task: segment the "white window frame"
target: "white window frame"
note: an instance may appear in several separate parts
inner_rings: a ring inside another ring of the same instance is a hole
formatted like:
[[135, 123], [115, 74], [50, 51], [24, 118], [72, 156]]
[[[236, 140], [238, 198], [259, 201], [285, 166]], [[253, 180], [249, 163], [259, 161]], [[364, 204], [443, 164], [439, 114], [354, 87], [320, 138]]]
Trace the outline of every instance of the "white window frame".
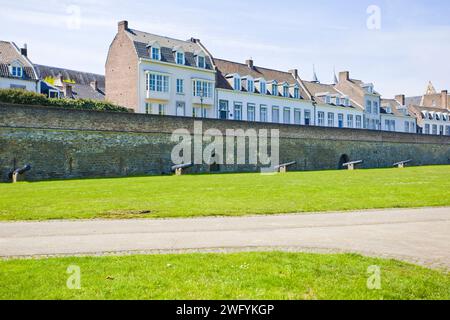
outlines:
[[[180, 65], [185, 65], [185, 53], [181, 51], [177, 51], [176, 54], [175, 59], [176, 57], [176, 63]], [[180, 64], [179, 57], [181, 57], [181, 62]]]

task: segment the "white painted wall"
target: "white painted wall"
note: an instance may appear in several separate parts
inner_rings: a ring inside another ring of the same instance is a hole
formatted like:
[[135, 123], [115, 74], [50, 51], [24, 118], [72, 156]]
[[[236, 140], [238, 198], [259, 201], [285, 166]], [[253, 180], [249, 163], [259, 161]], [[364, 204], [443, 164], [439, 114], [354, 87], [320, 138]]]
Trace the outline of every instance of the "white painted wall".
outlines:
[[[344, 122], [343, 124], [343, 128], [353, 128], [362, 129], [363, 127], [363, 111], [358, 109], [347, 107], [338, 107], [330, 105], [324, 104], [317, 104], [316, 118], [317, 120], [316, 125], [318, 125], [318, 112], [324, 112], [324, 127], [330, 126], [328, 124], [328, 113], [334, 113], [334, 123], [333, 127], [339, 127], [339, 114], [342, 114]], [[356, 116], [361, 116], [361, 127], [359, 128], [356, 127]], [[353, 115], [353, 126], [351, 127], [348, 124], [348, 115]]]
[[[411, 117], [405, 116], [397, 116], [390, 114], [381, 114], [381, 130], [386, 131], [394, 131], [392, 127], [388, 127], [386, 123], [386, 120], [393, 121], [395, 121], [395, 132], [410, 133], [416, 133], [416, 119]], [[407, 132], [405, 122], [408, 122], [409, 126]]]
[[301, 124], [305, 125], [305, 110], [309, 111], [311, 115], [311, 126], [313, 123], [314, 109], [310, 101], [265, 95], [256, 93], [252, 93], [222, 89], [217, 89], [216, 109], [217, 111], [216, 118], [220, 117], [218, 112], [220, 100], [228, 101], [229, 110], [228, 115], [228, 120], [232, 120], [235, 118], [234, 107], [236, 102], [242, 104], [242, 121], [248, 121], [248, 104], [255, 104], [255, 121], [259, 122], [261, 121], [260, 112], [262, 106], [267, 107], [267, 122], [273, 122], [272, 115], [272, 111], [273, 107], [279, 107], [279, 123], [284, 123], [284, 108], [289, 108], [290, 116], [290, 124], [294, 124], [294, 113], [295, 109], [300, 110], [301, 114]]
[[[200, 99], [197, 97], [193, 97], [193, 89], [192, 87], [193, 79], [200, 79], [212, 82], [213, 94], [212, 99], [204, 99], [204, 105], [207, 112], [207, 118], [216, 118], [215, 102], [215, 71], [189, 67], [174, 64], [142, 59], [139, 64], [139, 102], [139, 113], [145, 113], [145, 105], [147, 97], [146, 86], [146, 80], [145, 75], [147, 71], [152, 71], [169, 75], [169, 92], [167, 97], [162, 97], [168, 99], [166, 110], [166, 115], [176, 115], [176, 102], [185, 102], [185, 116], [192, 116], [194, 103], [200, 104]], [[184, 79], [184, 94], [177, 94], [176, 84], [177, 79]], [[161, 94], [150, 92], [151, 97], [159, 98]], [[157, 105], [152, 108], [153, 114], [158, 114]]]
[[13, 85], [24, 86], [27, 91], [36, 92], [40, 92], [39, 85], [35, 82], [37, 81], [32, 81], [20, 79], [8, 78], [4, 78], [0, 77], [0, 89], [10, 89], [12, 84]]
[[[450, 135], [450, 134], [448, 134], [450, 129], [450, 119], [444, 120], [443, 119], [439, 120], [433, 119], [434, 120], [428, 119], [423, 119], [423, 123], [422, 132], [424, 134], [426, 134], [434, 135], [433, 128], [435, 126], [437, 133], [437, 135], [440, 135], [440, 130], [442, 125], [443, 130], [443, 134], [446, 135]], [[429, 125], [429, 131], [427, 134], [426, 130], [426, 125]]]

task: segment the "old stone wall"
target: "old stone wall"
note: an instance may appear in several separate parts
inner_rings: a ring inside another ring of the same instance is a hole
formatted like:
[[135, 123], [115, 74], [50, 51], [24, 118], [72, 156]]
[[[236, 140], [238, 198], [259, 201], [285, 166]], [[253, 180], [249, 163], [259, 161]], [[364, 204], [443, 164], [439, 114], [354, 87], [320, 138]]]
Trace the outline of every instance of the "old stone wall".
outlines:
[[[22, 178], [30, 181], [61, 178], [105, 177], [156, 174], [169, 174], [172, 166], [171, 152], [176, 143], [171, 142], [172, 131], [183, 127], [193, 133], [194, 119], [190, 118], [58, 109], [46, 107], [22, 106], [0, 104], [0, 167], [1, 181], [8, 181], [8, 174], [12, 168], [30, 164], [33, 169]], [[374, 168], [391, 167], [394, 162], [413, 159], [412, 165], [450, 164], [450, 137], [408, 134], [362, 130], [327, 128], [240, 122], [236, 121], [202, 120], [203, 130], [215, 128], [224, 132], [228, 129], [280, 129], [280, 162], [297, 161], [292, 170], [319, 170], [338, 169], [344, 159], [365, 161], [361, 168]], [[218, 166], [221, 172], [256, 172], [259, 168], [253, 165]], [[191, 172], [209, 172], [212, 168], [205, 165], [192, 167]]]

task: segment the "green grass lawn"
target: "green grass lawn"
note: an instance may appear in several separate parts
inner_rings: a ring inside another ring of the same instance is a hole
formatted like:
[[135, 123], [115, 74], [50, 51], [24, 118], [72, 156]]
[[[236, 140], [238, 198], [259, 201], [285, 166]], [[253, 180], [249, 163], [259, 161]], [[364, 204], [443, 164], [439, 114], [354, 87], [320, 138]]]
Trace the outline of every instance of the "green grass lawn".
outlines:
[[[203, 254], [132, 256], [110, 257], [55, 258], [40, 260], [0, 260], [0, 299], [181, 299], [329, 299], [450, 299], [450, 276], [446, 273], [392, 260], [375, 259], [349, 254], [335, 254], [331, 255], [271, 252], [266, 253]], [[68, 277], [67, 268], [71, 265], [79, 266], [81, 273], [81, 290], [69, 290], [66, 285]], [[379, 266], [381, 271], [381, 290], [371, 290], [367, 289], [368, 267], [374, 265]]]
[[171, 176], [76, 180], [10, 184], [0, 184], [0, 220], [35, 220], [79, 218], [184, 217], [219, 215], [235, 216], [249, 214], [267, 214], [383, 208], [400, 208], [450, 205], [450, 166], [432, 166], [401, 169], [386, 169], [347, 171], [295, 172], [282, 175], [241, 174]]

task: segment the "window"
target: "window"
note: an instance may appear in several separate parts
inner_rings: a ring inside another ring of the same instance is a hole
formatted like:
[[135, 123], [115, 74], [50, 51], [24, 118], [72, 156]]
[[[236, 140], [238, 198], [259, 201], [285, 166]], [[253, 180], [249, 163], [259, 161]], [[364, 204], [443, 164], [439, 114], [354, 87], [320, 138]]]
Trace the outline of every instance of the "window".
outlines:
[[356, 118], [356, 128], [362, 128], [362, 117], [359, 115], [357, 115]]
[[439, 127], [439, 135], [444, 135], [444, 127], [445, 126], [441, 125]]
[[145, 103], [145, 113], [148, 114], [152, 114], [152, 107], [151, 103]]
[[183, 52], [177, 52], [176, 55], [176, 63], [180, 65], [184, 65], [185, 63], [185, 56]]
[[219, 119], [224, 119], [222, 120], [228, 119], [228, 101], [226, 100], [220, 100], [219, 103]]
[[366, 104], [366, 112], [368, 113], [372, 113], [372, 103], [371, 101], [367, 101]]
[[248, 79], [247, 82], [247, 91], [253, 93], [254, 91], [254, 81], [250, 79]]
[[391, 131], [390, 126], [390, 120], [385, 120], [385, 130], [387, 131]]
[[347, 127], [349, 128], [353, 128], [354, 116], [352, 114], [348, 114], [347, 117]]
[[450, 126], [446, 126], [446, 129], [445, 134], [448, 136], [450, 136]]
[[166, 113], [166, 105], [164, 104], [159, 104], [158, 107], [158, 111], [159, 115], [165, 115]]
[[430, 125], [429, 124], [425, 124], [425, 134], [430, 134]]
[[350, 106], [350, 103], [349, 98], [345, 98], [344, 100], [344, 104], [346, 107]]
[[267, 115], [267, 107], [265, 105], [261, 105], [260, 108], [260, 122], [268, 122]]
[[374, 114], [378, 114], [379, 112], [379, 106], [378, 102], [374, 101], [376, 102], [373, 102], [373, 112]]
[[242, 120], [242, 104], [240, 103], [235, 102], [234, 105], [234, 119], [237, 120]]
[[253, 121], [251, 122], [255, 121], [255, 105], [253, 104], [248, 104], [247, 107], [247, 120], [249, 121]]
[[433, 125], [432, 126], [432, 133], [433, 135], [437, 135], [438, 133], [437, 129], [437, 125], [435, 124]]
[[260, 83], [260, 92], [261, 94], [265, 94], [267, 93], [266, 82], [262, 81]]
[[343, 128], [344, 126], [344, 115], [342, 114], [338, 114], [338, 126], [339, 128]]
[[204, 56], [197, 56], [197, 65], [200, 69], [201, 68], [205, 69], [206, 67], [206, 60]]
[[392, 131], [394, 131], [395, 133], [396, 129], [396, 121], [395, 120], [391, 120], [391, 127]]
[[193, 110], [193, 117], [196, 118], [201, 118], [202, 116], [202, 108], [200, 107], [194, 107]]
[[326, 104], [331, 104], [331, 97], [330, 96], [326, 96], [325, 100]]
[[200, 80], [193, 80], [193, 96], [195, 97], [212, 98], [213, 94], [213, 90], [212, 83], [208, 81]]
[[158, 74], [152, 73], [148, 73], [147, 75], [147, 79], [146, 83], [147, 87], [147, 91], [162, 92], [169, 92], [169, 76]]
[[407, 133], [409, 133], [410, 129], [410, 127], [409, 129], [410, 125], [409, 121], [405, 121], [404, 124], [404, 131]]
[[161, 60], [160, 49], [159, 47], [151, 47], [151, 58], [154, 60]]
[[179, 116], [185, 116], [185, 103], [183, 102], [177, 102], [176, 105], [176, 115]]
[[341, 103], [341, 102], [339, 97], [336, 97], [336, 104], [338, 107]]
[[12, 71], [11, 69], [12, 76], [20, 78], [24, 77], [23, 76], [23, 68], [19, 66], [12, 66]]
[[324, 120], [325, 116], [325, 113], [320, 111], [319, 113], [318, 111], [318, 125], [320, 126], [324, 126], [325, 124]]
[[278, 96], [279, 95], [278, 92], [278, 86], [275, 82], [273, 85], [272, 83], [272, 90], [271, 94], [274, 96]]
[[283, 96], [285, 97], [289, 97], [289, 86], [285, 85], [283, 87]]
[[234, 76], [234, 90], [236, 90], [240, 91], [241, 89], [241, 80], [240, 78], [236, 76], [235, 78]]
[[299, 109], [294, 109], [294, 124], [300, 125], [301, 123], [301, 110]]
[[290, 124], [291, 122], [291, 112], [290, 108], [284, 108], [283, 113], [283, 119], [285, 124]]
[[296, 99], [300, 99], [300, 91], [298, 87], [295, 87], [294, 90], [294, 98]]
[[328, 127], [334, 127], [334, 113], [330, 113], [332, 112], [328, 113], [327, 117], [328, 123]]
[[272, 122], [275, 123], [279, 123], [280, 119], [279, 114], [279, 108], [275, 106], [273, 107], [272, 108]]
[[311, 124], [311, 112], [309, 110], [305, 110], [304, 114], [305, 120], [305, 125], [308, 126]]
[[177, 79], [176, 84], [177, 95], [178, 94], [183, 94], [184, 92], [184, 80], [182, 79]]

